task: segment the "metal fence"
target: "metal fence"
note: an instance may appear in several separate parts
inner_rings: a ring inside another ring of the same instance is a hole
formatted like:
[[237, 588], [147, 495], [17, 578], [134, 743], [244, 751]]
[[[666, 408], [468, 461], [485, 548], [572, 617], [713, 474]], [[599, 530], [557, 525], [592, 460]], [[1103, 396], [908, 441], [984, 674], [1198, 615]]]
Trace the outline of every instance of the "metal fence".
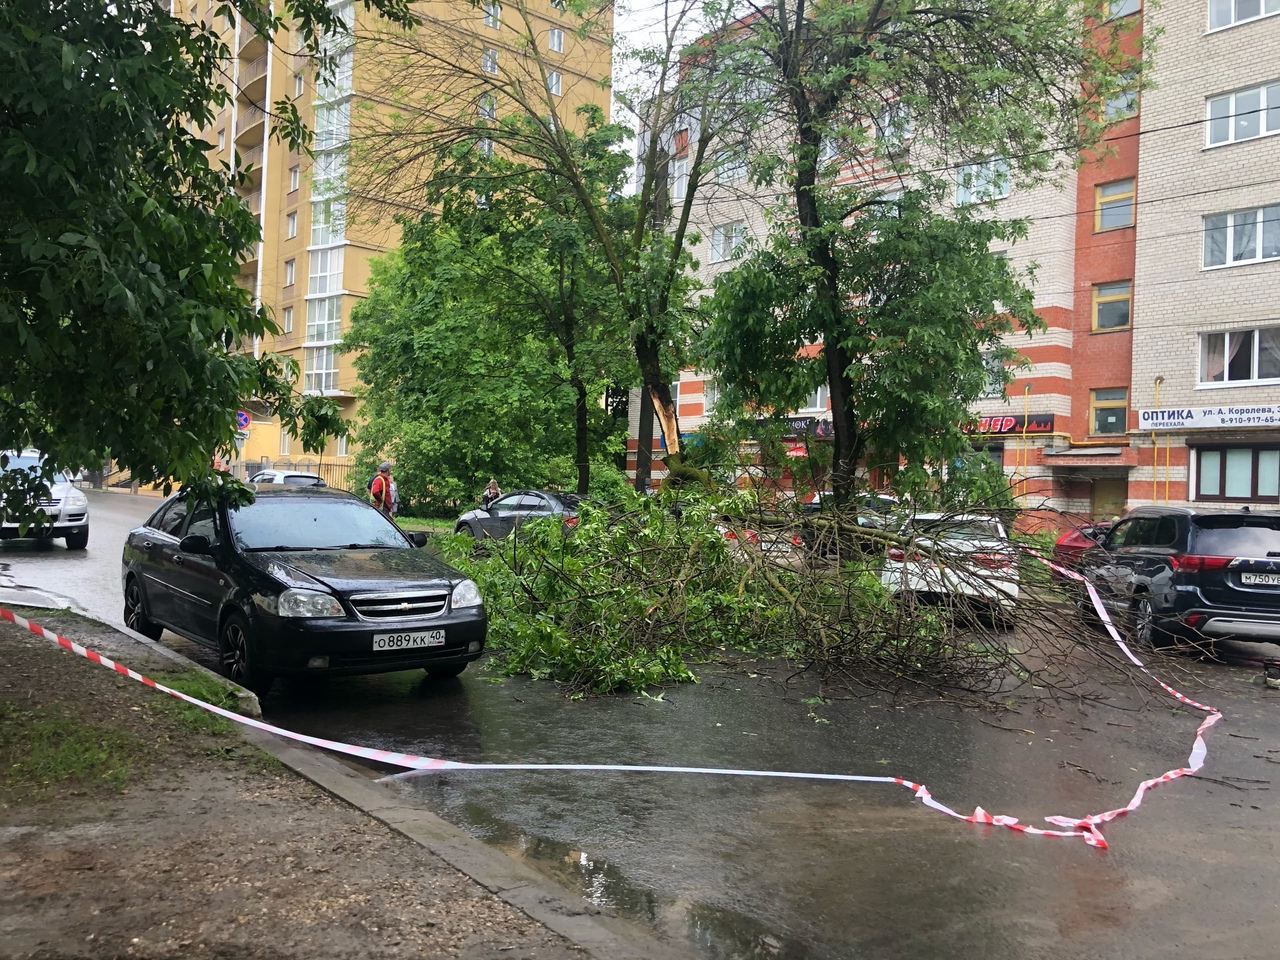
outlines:
[[243, 478], [247, 479], [262, 470], [271, 469], [319, 474], [329, 486], [350, 490], [350, 482], [353, 478], [354, 466], [351, 462], [324, 462], [313, 458], [289, 459], [278, 459], [264, 458], [260, 460], [247, 460], [243, 462]]

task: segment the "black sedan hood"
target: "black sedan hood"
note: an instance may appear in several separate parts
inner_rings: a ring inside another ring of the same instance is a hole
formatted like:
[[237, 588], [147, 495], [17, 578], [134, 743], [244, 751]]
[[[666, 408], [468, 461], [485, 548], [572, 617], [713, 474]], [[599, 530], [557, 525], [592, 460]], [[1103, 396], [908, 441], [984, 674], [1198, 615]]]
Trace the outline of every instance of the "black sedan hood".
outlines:
[[243, 553], [245, 561], [290, 587], [314, 588], [317, 581], [339, 594], [386, 591], [411, 591], [419, 588], [448, 586], [464, 580], [466, 576], [426, 549], [401, 548], [356, 550], [261, 551]]

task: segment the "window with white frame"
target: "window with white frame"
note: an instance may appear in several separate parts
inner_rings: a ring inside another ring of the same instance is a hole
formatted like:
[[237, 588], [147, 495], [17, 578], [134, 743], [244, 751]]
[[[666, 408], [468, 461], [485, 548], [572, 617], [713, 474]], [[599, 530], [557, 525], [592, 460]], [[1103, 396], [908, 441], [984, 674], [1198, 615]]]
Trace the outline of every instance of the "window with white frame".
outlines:
[[1141, 0], [1108, 0], [1106, 20], [1114, 19], [1130, 15], [1138, 12], [1141, 7]]
[[547, 84], [550, 94], [557, 96], [561, 96], [562, 86], [562, 77], [560, 71], [550, 70], [547, 73]]
[[284, 286], [291, 286], [295, 283], [296, 277], [296, 262], [293, 258], [285, 261], [284, 266]]
[[1135, 115], [1138, 111], [1139, 94], [1138, 89], [1138, 75], [1134, 72], [1130, 71], [1120, 76], [1121, 88], [1111, 94], [1106, 98], [1104, 106], [1104, 119], [1109, 122], [1115, 122]]
[[721, 395], [721, 391], [719, 382], [709, 375], [704, 375], [702, 386], [704, 410], [709, 412], [712, 406], [717, 403]]
[[342, 288], [343, 254], [342, 246], [310, 251], [310, 260], [308, 290], [308, 295], [319, 295], [336, 293]]
[[340, 338], [341, 314], [341, 296], [307, 301], [307, 318], [306, 343], [311, 344], [337, 342]]
[[1280, 380], [1280, 326], [1216, 332], [1201, 334], [1200, 384], [1228, 384], [1273, 383]]
[[969, 203], [993, 201], [1007, 197], [1009, 192], [1009, 166], [1007, 161], [1001, 158], [993, 158], [982, 162], [960, 165], [956, 175], [956, 204], [961, 205]]
[[1252, 139], [1268, 134], [1280, 132], [1280, 81], [1233, 92], [1207, 100], [1208, 134], [1208, 145], [1213, 146]]
[[563, 12], [566, 6], [566, 0], [551, 0], [551, 6], [557, 10]]
[[564, 31], [560, 28], [550, 28], [548, 35], [548, 48], [550, 52], [563, 53], [564, 47]]
[[487, 94], [480, 97], [478, 111], [480, 118], [485, 119], [492, 120], [496, 119], [496, 97], [492, 95]]
[[280, 456], [284, 457], [288, 457], [290, 453], [290, 442], [291, 438], [289, 434], [282, 425], [280, 434], [279, 451]]
[[912, 122], [908, 105], [898, 99], [886, 104], [876, 121], [876, 135], [881, 143], [881, 150], [888, 155], [895, 155], [910, 138], [912, 133]]
[[355, 18], [354, 2], [346, 2], [342, 3], [330, 3], [334, 15], [341, 23], [345, 29], [346, 33], [349, 34], [354, 30]]
[[345, 240], [345, 199], [330, 199], [326, 200], [313, 201], [311, 205], [311, 246], [321, 246], [340, 243]]
[[680, 379], [678, 375], [677, 377], [669, 386], [672, 402], [674, 403], [678, 402], [680, 394]]
[[711, 262], [721, 262], [731, 259], [737, 251], [741, 249], [745, 241], [745, 233], [743, 221], [714, 225], [711, 232]]
[[829, 385], [824, 383], [815, 390], [807, 399], [800, 412], [814, 413], [815, 412], [824, 412], [828, 409], [829, 391]]
[[1245, 501], [1280, 498], [1280, 450], [1273, 447], [1196, 448], [1197, 471], [1196, 499], [1217, 501], [1226, 500]]
[[1260, 208], [1213, 215], [1204, 217], [1204, 267], [1211, 267], [1232, 265], [1280, 259], [1280, 204]]
[[218, 130], [217, 134], [218, 140], [218, 150], [224, 150], [226, 143], [226, 128]]
[[1274, 14], [1280, 13], [1280, 0], [1209, 0], [1209, 26], [1212, 31]]
[[282, 309], [282, 333], [289, 334], [293, 332], [293, 321], [294, 309], [291, 305]]
[[343, 192], [345, 188], [346, 152], [341, 150], [317, 153], [314, 158], [313, 180], [312, 189], [313, 196], [323, 196]]
[[354, 47], [349, 46], [337, 53], [334, 60], [332, 73], [324, 76], [317, 84], [317, 98], [324, 100], [344, 96], [352, 91], [352, 85], [354, 61]]
[[339, 457], [347, 457], [349, 454], [349, 440], [348, 436], [344, 435], [337, 438], [337, 444], [336, 455]]
[[293, 192], [298, 190], [300, 186], [300, 165], [295, 165], [289, 169], [289, 191]]
[[491, 73], [497, 73], [498, 69], [498, 52], [492, 48], [488, 48], [482, 53], [481, 63], [481, 67], [484, 72]]
[[286, 239], [294, 239], [297, 235], [297, 213], [293, 212], [286, 215]]
[[484, 14], [484, 26], [496, 29], [500, 28], [501, 22], [501, 8], [499, 3], [494, 0], [486, 0], [483, 6]]
[[672, 202], [684, 200], [687, 190], [689, 175], [689, 161], [686, 153], [673, 158], [670, 162], [670, 194]]
[[986, 398], [1002, 397], [1005, 395], [1006, 383], [1005, 363], [995, 350], [982, 351], [982, 359], [986, 377], [981, 397]]
[[315, 113], [313, 148], [318, 151], [334, 149], [346, 143], [349, 137], [350, 123], [350, 104], [348, 100], [340, 103], [317, 106]]
[[484, 136], [477, 141], [477, 150], [480, 156], [487, 158], [492, 158], [494, 150], [494, 143], [492, 139]]
[[337, 369], [336, 364], [336, 353], [333, 346], [306, 348], [304, 354], [304, 392], [320, 393], [336, 390]]
[[295, 98], [303, 97], [305, 93], [305, 75], [301, 72], [295, 72], [293, 76], [294, 78], [294, 94]]
[[713, 172], [714, 180], [719, 183], [732, 183], [745, 177], [747, 173], [747, 160], [742, 150], [735, 148], [727, 148], [719, 151], [713, 156]]

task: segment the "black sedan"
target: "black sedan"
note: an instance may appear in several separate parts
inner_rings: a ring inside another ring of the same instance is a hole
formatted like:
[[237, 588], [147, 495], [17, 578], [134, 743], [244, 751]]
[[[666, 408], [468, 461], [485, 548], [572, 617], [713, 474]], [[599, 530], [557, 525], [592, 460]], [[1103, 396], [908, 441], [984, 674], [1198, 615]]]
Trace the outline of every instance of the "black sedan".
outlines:
[[568, 527], [576, 524], [578, 508], [585, 498], [575, 493], [552, 491], [517, 490], [498, 497], [487, 509], [476, 509], [463, 514], [455, 524], [455, 532], [465, 533], [477, 538], [484, 537], [502, 538], [513, 532], [525, 521], [541, 517], [561, 516]]
[[122, 573], [127, 625], [155, 640], [165, 628], [218, 651], [224, 674], [260, 694], [280, 675], [365, 674], [421, 667], [433, 678], [455, 677], [480, 655], [486, 639], [486, 614], [478, 587], [463, 574], [424, 549], [426, 534], [407, 535], [365, 500], [330, 487], [260, 487], [252, 504], [237, 506], [222, 502], [197, 502], [181, 493], [167, 500], [125, 542]]

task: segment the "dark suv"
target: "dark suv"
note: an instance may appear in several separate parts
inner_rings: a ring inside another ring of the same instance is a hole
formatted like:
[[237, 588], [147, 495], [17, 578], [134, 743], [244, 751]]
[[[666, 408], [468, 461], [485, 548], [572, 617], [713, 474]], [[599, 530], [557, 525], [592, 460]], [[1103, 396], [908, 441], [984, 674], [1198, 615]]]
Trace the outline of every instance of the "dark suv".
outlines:
[[1137, 507], [1115, 524], [1100, 543], [1082, 553], [1079, 570], [1094, 583], [1109, 610], [1136, 641], [1152, 645], [1170, 637], [1231, 638], [1248, 641], [1280, 641], [1280, 514], [1220, 509], [1205, 510], [1166, 506]]

